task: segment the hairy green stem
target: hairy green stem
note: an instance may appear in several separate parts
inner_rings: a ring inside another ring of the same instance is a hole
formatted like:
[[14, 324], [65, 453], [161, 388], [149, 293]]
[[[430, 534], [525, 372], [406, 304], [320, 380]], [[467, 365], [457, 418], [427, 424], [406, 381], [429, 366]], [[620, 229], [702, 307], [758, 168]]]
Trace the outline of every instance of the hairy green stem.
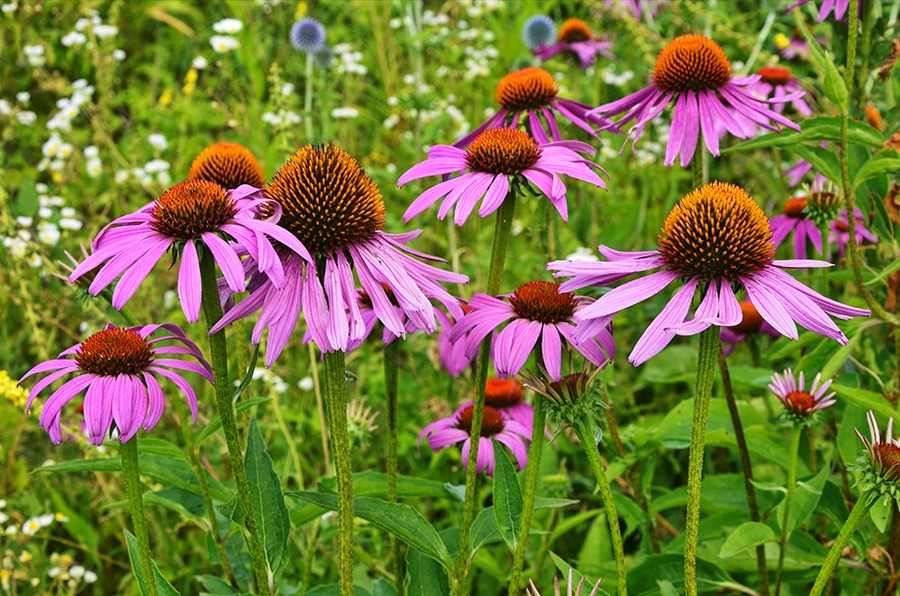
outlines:
[[135, 435], [128, 441], [120, 445], [120, 452], [127, 497], [139, 553], [140, 565], [143, 573], [145, 586], [149, 596], [157, 596], [158, 593], [154, 574], [152, 568], [152, 562], [147, 523], [144, 515], [142, 497], [142, 488], [139, 474], [138, 453], [138, 439]]
[[353, 485], [349, 435], [347, 421], [347, 410], [348, 394], [344, 355], [342, 351], [324, 352], [324, 365], [328, 426], [331, 443], [331, 449], [334, 459], [338, 493], [339, 555], [339, 571], [342, 596], [353, 596], [354, 590], [352, 559], [353, 553]]
[[834, 542], [818, 575], [810, 596], [820, 596], [826, 587], [840, 560], [844, 549], [868, 512], [875, 503], [876, 499], [869, 500], [864, 493], [856, 503], [837, 537]]
[[[389, 502], [398, 502], [397, 478], [398, 474], [398, 456], [397, 452], [398, 436], [398, 374], [401, 339], [399, 338], [384, 346], [384, 364], [385, 384], [388, 412], [387, 469], [388, 498]], [[395, 576], [395, 585], [397, 593], [402, 596], [404, 592], [403, 587], [404, 565], [402, 544], [393, 533], [389, 537], [393, 559], [393, 568]]]
[[627, 596], [627, 574], [625, 566], [623, 544], [614, 497], [603, 466], [593, 431], [589, 422], [580, 419], [569, 421], [578, 437], [589, 460], [590, 466], [596, 478], [606, 514], [609, 527], [616, 566], [617, 584], [617, 596]]
[[517, 596], [521, 587], [521, 576], [524, 565], [525, 555], [529, 540], [529, 535], [540, 473], [540, 467], [544, 438], [544, 430], [546, 415], [542, 396], [535, 395], [534, 404], [534, 414], [531, 441], [528, 456], [528, 468], [524, 495], [521, 521], [508, 590], [509, 596]]
[[685, 532], [685, 588], [687, 596], [697, 596], [697, 552], [699, 532], [701, 487], [706, 433], [710, 399], [712, 393], [719, 341], [719, 327], [711, 326], [700, 334], [699, 340], [700, 344], [694, 393], [688, 476], [686, 525]]
[[313, 88], [314, 58], [313, 53], [307, 53], [306, 58], [306, 69], [304, 99], [304, 119], [306, 138], [306, 143], [310, 143], [314, 142], [313, 135], [312, 100]]
[[[230, 378], [228, 370], [228, 360], [225, 331], [221, 330], [217, 333], [208, 335], [215, 386], [216, 408], [222, 424], [237, 489], [238, 498], [245, 514], [244, 523], [246, 530], [245, 534], [258, 591], [265, 593], [271, 592], [269, 575], [264, 557], [255, 514], [252, 507], [242, 448], [234, 411]], [[202, 308], [208, 331], [224, 316], [218, 293], [215, 263], [212, 256], [208, 251], [204, 251], [200, 260], [200, 266], [202, 289]]]
[[[455, 596], [466, 596], [469, 555], [468, 545], [471, 526], [475, 517], [477, 484], [478, 480], [476, 469], [479, 441], [471, 441], [468, 461], [466, 462], [465, 495], [463, 514], [460, 531], [460, 547], [454, 567], [453, 587]], [[514, 190], [511, 190], [497, 211], [488, 279], [486, 291], [487, 295], [495, 295], [499, 293], [517, 198]], [[470, 436], [480, 438], [488, 373], [490, 350], [490, 337], [482, 342], [479, 352], [476, 375], [475, 396]]]
[[[753, 481], [753, 474], [749, 451], [734, 393], [727, 360], [720, 340], [718, 347], [718, 360], [725, 396], [733, 426], [741, 462], [745, 488], [747, 495], [750, 517], [753, 522], [760, 522], [760, 514]], [[768, 575], [764, 544], [756, 547], [757, 564], [760, 586], [759, 592], [761, 596], [769, 596]]]
[[783, 577], [783, 569], [787, 546], [790, 535], [789, 527], [791, 506], [796, 486], [796, 480], [799, 452], [799, 446], [802, 433], [802, 426], [794, 424], [791, 430], [789, 453], [790, 457], [788, 470], [787, 491], [784, 502], [784, 509], [782, 521], [779, 557], [776, 577], [775, 596], [780, 595]]

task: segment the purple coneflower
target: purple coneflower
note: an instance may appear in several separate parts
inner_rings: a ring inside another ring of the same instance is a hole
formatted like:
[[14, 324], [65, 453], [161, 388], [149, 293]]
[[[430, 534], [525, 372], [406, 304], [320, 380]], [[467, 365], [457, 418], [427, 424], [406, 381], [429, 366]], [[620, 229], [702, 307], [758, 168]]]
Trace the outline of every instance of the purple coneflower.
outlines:
[[615, 60], [615, 55], [608, 50], [613, 46], [611, 42], [605, 39], [595, 39], [593, 32], [590, 27], [585, 21], [575, 18], [570, 18], [563, 23], [558, 30], [556, 43], [549, 45], [540, 45], [532, 50], [535, 56], [544, 61], [564, 52], [571, 52], [578, 60], [580, 66], [583, 70], [595, 64], [598, 53], [611, 60]]
[[[776, 260], [768, 221], [762, 210], [744, 190], [732, 184], [713, 182], [693, 191], [681, 200], [666, 218], [659, 237], [657, 250], [638, 252], [620, 252], [601, 246], [600, 251], [609, 261], [596, 263], [557, 261], [548, 264], [548, 269], [556, 271], [555, 275], [573, 277], [560, 288], [569, 291], [588, 286], [605, 286], [637, 273], [663, 268], [656, 272], [613, 289], [591, 304], [581, 309], [576, 316], [576, 338], [589, 336], [601, 327], [605, 327], [611, 316], [660, 292], [678, 278], [685, 282], [640, 338], [628, 359], [635, 365], [640, 365], [663, 349], [677, 335], [694, 335], [713, 325], [723, 327], [734, 326], [742, 320], [742, 312], [733, 289], [742, 287], [763, 318], [781, 334], [796, 340], [799, 336], [796, 324], [846, 345], [849, 340], [828, 316], [844, 319], [871, 314], [867, 310], [851, 307], [826, 298], [800, 283], [782, 269], [832, 266], [824, 261], [804, 260]], [[696, 289], [701, 289], [703, 297], [693, 319], [686, 320]]]
[[438, 145], [430, 148], [427, 160], [412, 167], [399, 178], [398, 185], [427, 176], [465, 172], [458, 176], [442, 182], [427, 190], [414, 200], [403, 216], [407, 222], [445, 196], [437, 216], [442, 220], [452, 207], [456, 207], [454, 220], [457, 225], [463, 225], [480, 199], [479, 217], [485, 217], [498, 209], [509, 194], [511, 176], [513, 185], [520, 182], [519, 176], [532, 183], [548, 197], [563, 219], [567, 221], [566, 188], [559, 175], [564, 174], [606, 188], [602, 179], [594, 170], [607, 174], [600, 166], [584, 158], [580, 153], [591, 156], [596, 152], [589, 144], [573, 141], [564, 141], [540, 144], [525, 132], [511, 128], [496, 128], [482, 132], [465, 150], [449, 145]]
[[883, 492], [893, 495], [900, 493], [900, 487], [896, 486], [900, 478], [900, 438], [893, 438], [893, 418], [889, 419], [885, 435], [882, 438], [874, 413], [870, 410], [867, 414], [867, 420], [870, 432], [869, 440], [856, 429], [854, 430], [864, 445], [866, 450], [865, 460], [867, 464], [860, 469], [866, 473], [862, 482], [870, 484], [866, 489], [876, 488], [876, 492]]
[[770, 324], [765, 321], [756, 308], [748, 299], [739, 303], [741, 311], [741, 321], [736, 325], [721, 328], [720, 336], [726, 355], [730, 354], [736, 344], [746, 341], [750, 337], [763, 334], [775, 337], [782, 336]]
[[[487, 379], [485, 390], [485, 405], [498, 411], [505, 419], [514, 420], [521, 424], [524, 428], [531, 429], [533, 425], [534, 410], [532, 406], [524, 401], [524, 386], [514, 379], [492, 378]], [[474, 402], [466, 402], [462, 407], [474, 406]]]
[[[493, 475], [495, 460], [492, 438], [508, 447], [517, 460], [519, 470], [524, 469], [527, 461], [527, 452], [523, 437], [530, 438], [531, 429], [514, 420], [505, 418], [494, 408], [484, 407], [476, 468], [477, 473], [486, 470], [488, 475]], [[462, 461], [467, 463], [472, 438], [470, 434], [474, 409], [474, 405], [465, 405], [458, 409], [451, 417], [438, 420], [425, 427], [419, 436], [419, 445], [426, 436], [429, 446], [434, 452], [462, 442]]]
[[[249, 253], [259, 264], [259, 269], [279, 285], [284, 284], [284, 273], [270, 238], [277, 240], [295, 251], [305, 254], [305, 249], [297, 240], [276, 225], [279, 209], [272, 220], [259, 219], [259, 210], [270, 201], [259, 196], [250, 196], [256, 189], [246, 186], [230, 191], [213, 182], [197, 179], [178, 184], [169, 189], [156, 201], [133, 213], [114, 220], [98, 234], [93, 243], [93, 253], [78, 265], [68, 279], [72, 282], [104, 263], [89, 286], [89, 292], [96, 296], [121, 275], [112, 296], [112, 306], [120, 310], [134, 294], [160, 259], [174, 246], [181, 255], [177, 289], [179, 300], [189, 322], [198, 322], [201, 302], [200, 260], [198, 249], [208, 250], [221, 269], [229, 288], [234, 292], [244, 292], [245, 274], [239, 255]], [[231, 243], [222, 238], [224, 233], [238, 242]]]
[[[213, 333], [234, 321], [261, 310], [252, 335], [252, 342], [260, 343], [264, 329], [270, 329], [266, 352], [266, 365], [270, 366], [285, 347], [302, 311], [312, 338], [323, 352], [347, 351], [350, 342], [364, 337], [365, 323], [360, 312], [354, 272], [371, 300], [375, 316], [393, 335], [405, 337], [407, 327], [398, 312], [404, 313], [416, 328], [431, 333], [436, 329], [432, 299], [439, 301], [455, 316], [463, 314], [457, 302], [438, 282], [465, 283], [469, 278], [421, 262], [413, 257], [437, 261], [442, 260], [405, 247], [421, 233], [389, 234], [383, 232], [385, 207], [380, 190], [354, 159], [341, 149], [330, 145], [316, 147], [308, 145], [297, 151], [278, 172], [265, 190], [266, 197], [279, 203], [282, 209], [278, 225], [306, 250], [284, 258], [284, 287], [278, 287], [269, 279], [250, 279], [252, 290], [248, 297], [233, 308], [212, 328]], [[394, 302], [388, 295], [384, 287], [392, 290]]]
[[779, 124], [800, 131], [799, 126], [769, 108], [768, 104], [786, 102], [795, 99], [794, 95], [768, 100], [761, 100], [752, 94], [749, 87], [759, 81], [759, 75], [733, 78], [731, 64], [720, 46], [703, 35], [691, 34], [677, 37], [661, 51], [656, 61], [649, 86], [629, 96], [594, 109], [589, 114], [609, 117], [625, 113], [618, 123], [635, 120], [627, 135], [633, 141], [637, 141], [646, 125], [671, 103], [676, 103], [666, 150], [665, 165], [672, 165], [680, 152], [682, 166], [687, 166], [694, 154], [700, 135], [712, 155], [719, 155], [719, 140], [716, 130], [717, 121], [736, 137], [744, 139], [754, 136], [758, 126], [780, 132]]
[[[362, 337], [349, 342], [347, 351], [352, 351], [364, 343], [374, 330], [379, 321], [371, 298], [365, 290], [359, 289], [357, 293], [359, 310], [365, 329]], [[397, 315], [404, 323], [405, 333], [415, 333], [418, 329], [414, 322], [407, 317], [405, 313], [398, 305], [391, 289], [383, 284], [384, 291]], [[399, 337], [387, 328], [382, 329], [382, 343], [387, 346]], [[304, 343], [311, 339], [311, 335], [307, 332]], [[435, 308], [436, 317], [441, 310]]]
[[787, 369], [783, 374], [773, 374], [769, 388], [784, 405], [788, 415], [801, 418], [806, 418], [818, 411], [835, 404], [834, 392], [826, 394], [832, 382], [830, 379], [821, 384], [821, 373], [816, 375], [808, 392], [805, 390], [804, 373], [800, 373], [796, 379], [791, 369]]
[[646, 11], [651, 17], [655, 15], [665, 0], [603, 0], [607, 9], [616, 9], [625, 16], [629, 16], [636, 20], [642, 20]]
[[593, 325], [591, 331], [576, 339], [575, 327], [571, 321], [579, 317], [579, 313], [590, 306], [594, 300], [560, 291], [560, 284], [543, 281], [534, 281], [522, 285], [512, 294], [500, 297], [477, 294], [467, 303], [472, 310], [453, 327], [450, 338], [455, 340], [465, 335], [467, 355], [474, 357], [483, 339], [509, 321], [505, 327], [492, 341], [492, 350], [497, 374], [504, 377], [518, 374], [540, 341], [541, 362], [552, 381], [561, 379], [562, 353], [564, 348], [576, 351], [593, 364], [601, 368], [614, 358], [616, 348], [608, 324]]
[[[837, 244], [840, 258], [844, 259], [846, 248], [850, 241], [850, 236], [846, 209], [842, 209], [836, 219], [831, 222], [829, 229], [829, 241]], [[866, 220], [863, 214], [858, 208], [854, 207], [856, 240], [856, 244], [861, 244], [864, 240], [873, 243], [879, 243], [878, 237], [864, 226]]]
[[[58, 445], [63, 439], [60, 423], [61, 410], [72, 399], [86, 389], [83, 406], [88, 439], [93, 445], [100, 445], [113, 424], [119, 433], [119, 440], [124, 443], [134, 436], [140, 428], [149, 431], [159, 422], [165, 406], [164, 397], [157, 375], [169, 380], [185, 394], [196, 424], [197, 416], [197, 401], [195, 391], [179, 371], [193, 372], [213, 383], [212, 370], [197, 346], [187, 338], [181, 329], [172, 324], [153, 325], [120, 328], [110, 325], [82, 342], [60, 353], [57, 359], [47, 361], [34, 367], [24, 375], [19, 382], [35, 374], [51, 372], [33, 387], [29, 396], [26, 412], [39, 394], [55, 382], [70, 374], [76, 375], [53, 392], [41, 408], [40, 423], [48, 432], [52, 441]], [[196, 358], [199, 364], [171, 356], [179, 354]], [[151, 338], [160, 329], [167, 334]]]
[[[830, 13], [834, 12], [834, 19], [838, 21], [842, 20], [847, 12], [850, 5], [850, 0], [822, 0], [817, 18], [817, 22], [821, 23], [827, 18]], [[796, 8], [807, 4], [813, 0], [798, 0], [786, 7], [785, 11], [791, 11]], [[860, 1], [860, 6], [863, 4]]]
[[772, 231], [772, 241], [777, 249], [790, 233], [794, 232], [794, 254], [797, 259], [805, 259], [807, 252], [807, 243], [811, 243], [821, 256], [823, 250], [821, 233], [815, 222], [810, 218], [807, 208], [807, 197], [794, 197], [785, 202], [783, 213], [771, 219], [769, 223]]
[[[566, 596], [584, 596], [584, 591], [586, 579], [583, 575], [580, 581], [576, 584], [573, 577], [573, 570], [570, 566], [568, 577], [566, 592]], [[529, 584], [526, 588], [526, 596], [542, 596], [541, 592], [536, 587], [533, 580], [529, 579]], [[562, 596], [561, 588], [558, 577], [554, 577], [552, 596]], [[588, 596], [597, 596], [602, 579], [598, 579]]]
[[[502, 108], [480, 126], [454, 143], [454, 147], [465, 148], [484, 131], [495, 128], [517, 128], [521, 116], [527, 112], [530, 134], [541, 143], [562, 140], [554, 111], [594, 137], [594, 125], [603, 126], [613, 126], [600, 116], [587, 116], [592, 106], [558, 97], [559, 89], [553, 76], [544, 69], [537, 67], [528, 67], [509, 74], [502, 78], [497, 87], [495, 100]], [[550, 132], [549, 138], [540, 119], [542, 115]]]
[[[760, 77], [758, 81], [748, 86], [747, 90], [755, 94], [762, 99], [773, 99], [779, 101], [786, 97], [793, 97], [790, 103], [797, 112], [807, 117], [812, 116], [812, 110], [803, 98], [805, 94], [799, 83], [789, 69], [776, 66], [767, 66], [758, 70], [756, 74]], [[773, 108], [780, 113], [784, 108], [784, 103], [780, 103]]]
[[[451, 341], [450, 334], [455, 321], [439, 309], [434, 312], [441, 327], [437, 340], [437, 344], [439, 351], [439, 358], [446, 371], [453, 377], [457, 377], [472, 364], [473, 358], [466, 355], [465, 350], [465, 339], [461, 338], [456, 341]], [[460, 303], [464, 313], [471, 310], [466, 303]]]
[[244, 184], [259, 187], [265, 185], [265, 174], [263, 168], [252, 152], [240, 144], [221, 142], [206, 147], [192, 162], [187, 179], [192, 180], [199, 179], [214, 182], [226, 189], [236, 189]]

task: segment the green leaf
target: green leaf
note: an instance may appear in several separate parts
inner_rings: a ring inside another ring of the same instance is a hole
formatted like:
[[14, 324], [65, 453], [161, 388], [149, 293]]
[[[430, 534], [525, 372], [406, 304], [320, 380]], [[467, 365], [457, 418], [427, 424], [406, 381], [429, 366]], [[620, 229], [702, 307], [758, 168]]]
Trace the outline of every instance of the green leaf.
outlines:
[[799, 144], [795, 144], [787, 147], [792, 151], [812, 165], [815, 171], [822, 174], [837, 185], [841, 183], [840, 165], [837, 156], [834, 152], [822, 147]]
[[524, 503], [521, 489], [515, 469], [506, 450], [494, 441], [495, 465], [495, 472], [493, 490], [494, 513], [501, 536], [511, 551], [515, 552]]
[[[371, 596], [396, 596], [397, 592], [393, 584], [391, 584], [386, 578], [380, 578], [372, 582]], [[430, 560], [426, 558], [425, 560]]]
[[253, 380], [253, 375], [255, 371], [261, 343], [257, 343], [255, 348], [245, 376], [239, 385], [235, 390], [232, 396], [232, 402], [235, 403], [240, 397]]
[[880, 282], [889, 276], [900, 268], [900, 259], [896, 259], [889, 265], [885, 268], [877, 275], [865, 283], [865, 285], [871, 285]]
[[[820, 472], [807, 481], [798, 481], [794, 492], [791, 511], [788, 521], [788, 532], [792, 532], [804, 521], [814, 513], [821, 498], [824, 487], [827, 481], [830, 470], [828, 466], [824, 466]], [[780, 527], [784, 517], [784, 500], [776, 508], [777, 521]]]
[[230, 500], [222, 504], [216, 506], [216, 510], [223, 516], [238, 525], [242, 525], [246, 516], [246, 512], [236, 493], [235, 493]]
[[[146, 579], [144, 575], [139, 556], [139, 549], [136, 537], [126, 529], [124, 532], [129, 557], [136, 580], [143, 596], [147, 596], [148, 594]], [[177, 596], [180, 594], [162, 575], [159, 571], [155, 562], [151, 560], [151, 565], [153, 572], [157, 590], [159, 596]]]
[[900, 171], [900, 154], [895, 150], [885, 150], [875, 154], [866, 161], [858, 170], [853, 181], [853, 189], [858, 188], [862, 183], [871, 178], [888, 174], [892, 174]]
[[[595, 579], [584, 575], [566, 562], [552, 551], [548, 551], [548, 553], [563, 578], [568, 578], [571, 571], [572, 577], [572, 582], [569, 589], [573, 589], [584, 579], [586, 588], [592, 589], [596, 585], [600, 578]], [[609, 593], [599, 588], [596, 594], [600, 595]], [[587, 593], [588, 589], [583, 591]]]
[[894, 508], [894, 501], [891, 499], [887, 499], [879, 498], [875, 503], [870, 510], [869, 515], [875, 525], [882, 534], [886, 532], [887, 526], [891, 513]]
[[78, 460], [65, 462], [49, 465], [43, 465], [34, 471], [41, 473], [47, 472], [52, 473], [87, 472], [117, 472], [121, 471], [121, 461], [119, 457], [113, 458], [102, 458]]
[[[784, 147], [791, 148], [800, 143], [820, 143], [824, 141], [836, 142], [840, 140], [840, 118], [835, 116], [820, 116], [803, 121], [801, 132], [790, 131], [769, 133], [740, 143], [722, 150], [722, 153], [738, 152], [771, 147]], [[866, 124], [851, 119], [848, 123], [848, 141], [853, 144], [879, 149], [883, 146], [885, 138], [874, 129]]]
[[892, 406], [885, 399], [881, 394], [876, 393], [863, 389], [855, 388], [836, 384], [832, 384], [831, 389], [839, 395], [860, 406], [868, 410], [871, 410], [887, 418], [892, 418], [896, 417], [900, 422], [900, 417]]
[[[222, 423], [218, 415], [212, 419], [200, 433], [197, 438], [197, 443], [199, 444], [213, 435], [221, 428]], [[235, 414], [238, 414], [254, 406], [267, 402], [271, 398], [255, 398], [235, 404]]]
[[798, 11], [796, 15], [798, 27], [808, 42], [808, 51], [813, 60], [824, 74], [824, 89], [826, 95], [842, 112], [848, 104], [848, 91], [842, 77], [836, 67], [834, 59], [827, 57], [819, 45], [817, 40], [810, 30], [802, 22]]
[[722, 546], [719, 553], [719, 557], [724, 558], [728, 558], [744, 552], [761, 544], [768, 542], [773, 542], [777, 540], [774, 530], [766, 524], [755, 522], [746, 522], [735, 529], [733, 533], [728, 536]]
[[[636, 595], [653, 594], [659, 594], [659, 581], [671, 583], [679, 593], [684, 593], [684, 554], [662, 554], [648, 557], [640, 564], [628, 571], [628, 584], [629, 592]], [[733, 581], [727, 573], [717, 565], [703, 559], [697, 559], [697, 572], [698, 584], [704, 592], [710, 592], [707, 586], [712, 583], [729, 582]]]
[[434, 560], [415, 549], [409, 549], [406, 556], [407, 568], [407, 596], [448, 596], [450, 592], [450, 583], [449, 578], [444, 568]]
[[200, 575], [195, 578], [203, 587], [206, 592], [201, 592], [201, 596], [205, 594], [209, 594], [217, 596], [235, 596], [241, 593], [227, 583], [218, 577], [210, 575]]
[[284, 500], [280, 479], [274, 470], [273, 463], [265, 448], [265, 443], [256, 420], [252, 420], [247, 437], [246, 471], [249, 484], [251, 505], [262, 540], [270, 573], [274, 576], [285, 561], [290, 530], [290, 518]]
[[[393, 534], [405, 542], [443, 565], [449, 570], [452, 565], [452, 559], [444, 543], [432, 525], [417, 511], [408, 505], [400, 503], [394, 503], [367, 497], [354, 498], [354, 514], [381, 529]], [[310, 491], [291, 491], [284, 495], [314, 503], [322, 508], [338, 511], [338, 499], [336, 495]]]
[[[342, 596], [341, 585], [336, 583], [334, 584], [330, 584], [317, 586], [304, 593], [304, 596]], [[371, 596], [371, 592], [360, 586], [354, 584], [354, 596]]]

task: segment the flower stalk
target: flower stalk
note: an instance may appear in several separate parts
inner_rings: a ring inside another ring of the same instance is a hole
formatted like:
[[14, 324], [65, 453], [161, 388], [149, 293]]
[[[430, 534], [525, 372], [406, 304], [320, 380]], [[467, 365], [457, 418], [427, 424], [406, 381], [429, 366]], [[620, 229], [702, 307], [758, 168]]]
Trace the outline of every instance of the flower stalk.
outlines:
[[[384, 360], [385, 390], [387, 399], [388, 415], [387, 466], [387, 476], [388, 498], [389, 502], [398, 502], [398, 456], [397, 452], [398, 436], [398, 377], [399, 359], [401, 339], [398, 338], [384, 346]], [[395, 584], [398, 594], [403, 594], [404, 565], [402, 549], [402, 545], [395, 535], [389, 534], [395, 578]]]
[[157, 596], [158, 592], [153, 571], [148, 530], [143, 508], [141, 481], [139, 475], [138, 452], [138, 438], [133, 436], [130, 440], [120, 444], [120, 452], [128, 502], [138, 546], [140, 563], [144, 578], [144, 583], [149, 596]]
[[329, 435], [331, 440], [331, 449], [334, 459], [338, 493], [339, 557], [339, 571], [342, 596], [353, 596], [354, 590], [352, 559], [353, 555], [353, 491], [349, 433], [347, 422], [347, 410], [348, 394], [344, 354], [341, 350], [324, 353], [324, 366]]
[[[466, 466], [465, 497], [460, 536], [460, 547], [454, 567], [454, 595], [465, 596], [467, 582], [469, 555], [468, 547], [470, 531], [475, 516], [478, 475], [476, 471], [479, 442], [477, 438], [481, 436], [481, 431], [490, 353], [490, 336], [481, 343], [478, 356], [476, 378], [476, 389], [470, 435], [477, 439], [472, 441]], [[516, 203], [516, 192], [513, 186], [497, 211], [486, 294], [491, 295], [499, 293]]]
[[711, 326], [702, 332], [699, 337], [700, 346], [699, 350], [693, 407], [688, 476], [687, 510], [685, 534], [685, 589], [688, 596], [697, 596], [697, 552], [699, 532], [701, 487], [705, 442], [710, 400], [713, 386], [719, 340], [719, 327]]
[[789, 525], [792, 502], [796, 486], [796, 480], [800, 441], [802, 434], [802, 426], [795, 423], [792, 427], [791, 431], [789, 452], [790, 456], [788, 471], [787, 488], [784, 504], [784, 511], [782, 521], [782, 533], [780, 541], [780, 547], [775, 589], [775, 596], [780, 595], [783, 577], [783, 569], [787, 546], [790, 535]]
[[521, 521], [508, 590], [510, 596], [516, 596], [519, 592], [521, 585], [521, 575], [524, 564], [525, 554], [529, 540], [529, 535], [540, 473], [540, 467], [544, 438], [544, 431], [546, 415], [543, 398], [536, 394], [533, 402], [534, 414], [531, 441], [528, 456], [528, 468], [525, 489], [523, 499], [523, 507]]
[[[242, 448], [234, 411], [229, 373], [225, 332], [222, 330], [208, 336], [215, 384], [216, 409], [222, 424], [237, 489], [238, 498], [244, 512], [245, 538], [247, 542], [257, 588], [260, 592], [271, 593], [269, 577], [264, 558], [255, 514], [252, 507]], [[211, 329], [224, 316], [218, 293], [215, 263], [211, 254], [204, 249], [200, 262], [202, 293], [202, 308], [207, 329]]]
[[[877, 499], [872, 499], [867, 495], [862, 495], [855, 504], [848, 518], [834, 542], [818, 575], [810, 595], [815, 596], [821, 596], [841, 558], [842, 552]], [[855, 11], [855, 6], [850, 8]]]

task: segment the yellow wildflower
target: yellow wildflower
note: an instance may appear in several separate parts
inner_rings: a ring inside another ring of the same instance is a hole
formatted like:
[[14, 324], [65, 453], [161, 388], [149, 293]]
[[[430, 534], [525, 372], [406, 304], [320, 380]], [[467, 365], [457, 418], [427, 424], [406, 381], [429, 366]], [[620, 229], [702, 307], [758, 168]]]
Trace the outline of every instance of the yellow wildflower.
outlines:
[[17, 385], [16, 381], [10, 378], [8, 372], [4, 370], [0, 370], [0, 395], [9, 401], [18, 408], [24, 408], [27, 401], [28, 392]]

